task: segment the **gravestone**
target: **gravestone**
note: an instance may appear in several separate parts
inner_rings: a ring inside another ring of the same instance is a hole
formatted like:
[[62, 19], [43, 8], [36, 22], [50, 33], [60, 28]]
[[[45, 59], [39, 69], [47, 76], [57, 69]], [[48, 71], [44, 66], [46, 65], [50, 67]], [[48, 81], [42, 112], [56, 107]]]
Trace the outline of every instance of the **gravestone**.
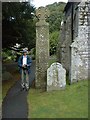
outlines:
[[36, 88], [38, 88], [44, 90], [46, 89], [46, 74], [48, 66], [49, 54], [49, 25], [45, 20], [48, 15], [49, 17], [49, 13], [47, 9], [43, 7], [40, 7], [40, 8], [36, 10], [36, 16], [37, 16], [39, 20], [36, 24], [36, 77], [35, 84]]
[[66, 85], [66, 71], [62, 66], [61, 64], [56, 62], [57, 63], [53, 63], [50, 67], [50, 68], [47, 69], [47, 91], [56, 90], [64, 89]]

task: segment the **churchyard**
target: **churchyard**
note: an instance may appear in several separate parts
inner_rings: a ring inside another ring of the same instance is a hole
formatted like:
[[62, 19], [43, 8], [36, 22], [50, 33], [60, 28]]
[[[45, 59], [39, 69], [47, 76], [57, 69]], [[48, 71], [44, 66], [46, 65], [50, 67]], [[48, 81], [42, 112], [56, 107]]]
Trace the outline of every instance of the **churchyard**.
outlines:
[[84, 80], [86, 81], [81, 81], [77, 83], [70, 86], [71, 85], [67, 85], [65, 90], [57, 91], [47, 92], [43, 92], [43, 94], [40, 90], [30, 89], [29, 93], [27, 97], [28, 102], [29, 110], [28, 118], [88, 118], [88, 81]]
[[[88, 116], [88, 81], [86, 80], [80, 81], [75, 84], [69, 85], [68, 82], [68, 75], [66, 83], [67, 81], [66, 89], [57, 91], [42, 92], [33, 88], [30, 89], [28, 93], [27, 99], [28, 105], [28, 118], [87, 118]], [[3, 83], [3, 87], [2, 96], [3, 100], [10, 89], [15, 83], [16, 81], [9, 80], [9, 81]], [[52, 63], [56, 61], [55, 57], [54, 55], [54, 60], [52, 56], [52, 60], [50, 57], [49, 65], [49, 67]], [[17, 74], [14, 74], [14, 76], [18, 80], [19, 80], [20, 75], [18, 78], [16, 77], [15, 76], [17, 76]]]
[[[28, 35], [24, 36], [23, 37], [23, 38], [27, 36], [27, 41], [24, 40], [24, 41], [22, 45], [23, 48], [23, 44], [28, 46], [32, 48], [33, 45], [34, 47], [34, 60], [32, 61], [30, 77], [30, 89], [27, 91], [21, 91], [20, 88], [20, 76], [17, 72], [18, 70], [16, 64], [17, 66], [17, 60], [12, 63], [2, 63], [8, 68], [6, 72], [5, 69], [3, 75], [2, 93], [3, 95], [2, 116], [8, 118], [16, 118], [16, 116], [20, 118], [76, 118], [88, 118], [88, 43], [90, 35], [89, 26], [90, 16], [89, 18], [90, 2], [84, 1], [86, 2], [75, 2], [77, 3], [68, 2], [65, 6], [63, 10], [63, 15], [58, 38], [57, 46], [55, 50], [54, 54], [50, 55], [50, 53], [53, 53], [50, 47], [52, 47], [54, 51], [54, 45], [53, 48], [51, 43], [50, 45], [49, 37], [50, 39], [49, 33], [51, 34], [49, 31], [49, 23], [47, 18], [49, 18], [50, 14], [50, 10], [46, 7], [41, 7], [35, 10], [37, 12], [35, 12], [33, 26], [29, 26], [29, 27], [33, 28], [34, 27], [33, 31], [36, 36], [36, 38], [31, 37], [33, 41], [30, 45], [29, 40], [30, 40]], [[10, 48], [16, 51], [12, 54], [20, 53], [18, 54], [21, 55], [21, 48], [15, 46]], [[7, 76], [6, 79], [4, 73], [6, 75], [8, 70], [8, 74], [9, 78]], [[4, 48], [6, 54], [7, 49], [8, 48]], [[27, 22], [32, 22], [32, 21], [27, 20]], [[34, 39], [36, 40], [36, 44], [32, 44], [35, 43]], [[29, 28], [28, 33], [31, 32]], [[26, 27], [31, 24], [30, 23], [29, 23]], [[9, 64], [11, 68], [8, 67]], [[31, 50], [30, 53], [29, 55], [31, 55]], [[22, 39], [20, 42], [23, 41]], [[9, 82], [12, 81], [13, 79], [13, 82]], [[6, 55], [5, 53], [4, 56]]]

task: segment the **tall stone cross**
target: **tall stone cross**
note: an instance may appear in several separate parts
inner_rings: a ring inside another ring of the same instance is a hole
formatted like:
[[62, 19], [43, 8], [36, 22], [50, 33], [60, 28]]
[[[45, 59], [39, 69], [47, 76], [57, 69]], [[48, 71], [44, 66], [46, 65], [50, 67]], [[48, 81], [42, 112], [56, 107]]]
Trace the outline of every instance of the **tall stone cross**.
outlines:
[[49, 54], [49, 24], [45, 21], [46, 17], [50, 16], [49, 15], [49, 12], [46, 8], [42, 7], [36, 10], [36, 16], [37, 16], [39, 20], [36, 24], [36, 73], [35, 84], [36, 88], [38, 88], [44, 90], [46, 89], [46, 84], [47, 86], [46, 81], [46, 75], [48, 66]]
[[40, 21], [45, 21], [46, 18], [49, 17], [49, 10], [47, 8], [41, 7], [40, 8], [36, 10], [36, 15]]

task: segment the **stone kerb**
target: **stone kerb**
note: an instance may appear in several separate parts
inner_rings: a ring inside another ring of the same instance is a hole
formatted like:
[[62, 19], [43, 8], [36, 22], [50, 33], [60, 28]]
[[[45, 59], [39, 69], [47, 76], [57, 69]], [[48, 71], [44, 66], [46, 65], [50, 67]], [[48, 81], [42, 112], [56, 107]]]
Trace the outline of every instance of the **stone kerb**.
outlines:
[[66, 85], [66, 71], [62, 66], [60, 63], [56, 62], [52, 64], [47, 70], [47, 91], [57, 90], [64, 89]]

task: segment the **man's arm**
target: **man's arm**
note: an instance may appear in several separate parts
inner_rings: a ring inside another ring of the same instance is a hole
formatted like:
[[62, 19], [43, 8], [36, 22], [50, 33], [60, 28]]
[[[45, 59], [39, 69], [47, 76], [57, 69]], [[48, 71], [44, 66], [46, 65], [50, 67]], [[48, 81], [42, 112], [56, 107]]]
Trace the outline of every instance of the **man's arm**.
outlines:
[[32, 60], [29, 56], [28, 59], [28, 64], [27, 65], [28, 67], [31, 66]]
[[18, 66], [21, 67], [22, 67], [21, 59], [22, 57], [23, 56], [19, 57], [18, 62]]

